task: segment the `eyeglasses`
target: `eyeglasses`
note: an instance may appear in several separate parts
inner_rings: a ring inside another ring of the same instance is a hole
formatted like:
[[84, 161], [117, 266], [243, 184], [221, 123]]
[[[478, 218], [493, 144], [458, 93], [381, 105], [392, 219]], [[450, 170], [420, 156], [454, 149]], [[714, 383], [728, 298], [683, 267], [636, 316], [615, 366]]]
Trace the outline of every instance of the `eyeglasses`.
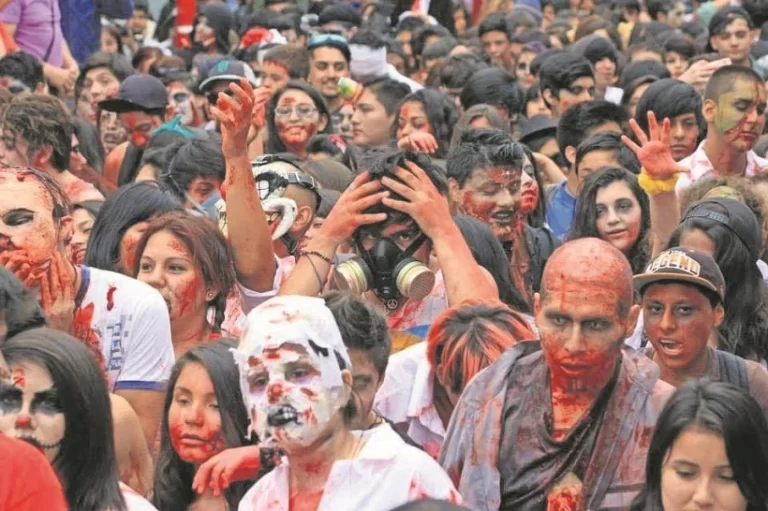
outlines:
[[292, 106], [283, 106], [275, 108], [275, 113], [276, 117], [283, 118], [289, 118], [293, 113], [295, 111], [298, 117], [302, 119], [306, 119], [311, 117], [316, 111], [317, 113], [317, 108], [309, 105], [298, 105], [294, 107]]
[[216, 92], [211, 92], [207, 94], [207, 100], [209, 104], [214, 105], [216, 104], [218, 100], [219, 94], [224, 94], [228, 96], [233, 97], [234, 96], [234, 92], [230, 90], [224, 90], [226, 91]]

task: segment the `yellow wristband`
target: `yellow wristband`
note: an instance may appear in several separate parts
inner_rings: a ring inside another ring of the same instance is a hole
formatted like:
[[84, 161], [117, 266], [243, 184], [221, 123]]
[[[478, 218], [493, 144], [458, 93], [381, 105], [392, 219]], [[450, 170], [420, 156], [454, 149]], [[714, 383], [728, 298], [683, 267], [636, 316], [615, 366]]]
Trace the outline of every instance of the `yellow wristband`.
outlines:
[[653, 179], [647, 172], [643, 166], [638, 177], [638, 183], [645, 192], [650, 195], [655, 195], [661, 193], [670, 192], [674, 191], [679, 178], [679, 174], [676, 174], [669, 178], [664, 180]]

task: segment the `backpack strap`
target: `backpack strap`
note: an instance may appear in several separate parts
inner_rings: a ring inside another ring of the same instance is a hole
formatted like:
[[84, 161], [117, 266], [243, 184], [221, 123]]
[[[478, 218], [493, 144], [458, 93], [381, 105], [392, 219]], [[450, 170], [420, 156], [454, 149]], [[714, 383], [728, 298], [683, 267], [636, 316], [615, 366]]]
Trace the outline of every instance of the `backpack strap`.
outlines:
[[727, 382], [749, 391], [749, 387], [747, 367], [746, 361], [742, 358], [732, 354], [715, 349], [715, 354], [719, 369], [721, 381]]

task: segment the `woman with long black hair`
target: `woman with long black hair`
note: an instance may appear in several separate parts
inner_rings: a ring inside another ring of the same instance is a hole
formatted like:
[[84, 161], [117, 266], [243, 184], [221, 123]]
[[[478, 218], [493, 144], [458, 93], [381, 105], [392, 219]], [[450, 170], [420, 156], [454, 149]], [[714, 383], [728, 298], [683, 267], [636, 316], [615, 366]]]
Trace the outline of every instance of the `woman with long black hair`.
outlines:
[[706, 509], [736, 511], [765, 511], [768, 507], [768, 426], [760, 406], [751, 395], [730, 384], [703, 380], [694, 380], [681, 386], [671, 397], [659, 417], [651, 440], [646, 463], [646, 481], [644, 487], [631, 506], [631, 511], [677, 511], [685, 509]]
[[201, 345], [182, 356], [176, 363], [171, 374], [164, 406], [160, 452], [155, 473], [152, 501], [160, 511], [186, 510], [191, 507], [207, 510], [234, 510], [253, 481], [240, 481], [232, 484], [218, 497], [209, 492], [197, 496], [192, 487], [193, 478], [198, 467], [212, 457], [225, 449], [241, 447], [250, 444], [247, 440], [248, 418], [240, 390], [240, 376], [230, 351], [236, 346], [233, 340], [221, 340], [213, 343]]
[[454, 128], [459, 118], [458, 109], [450, 97], [440, 92], [430, 89], [422, 89], [407, 96], [400, 104], [397, 110], [397, 121], [394, 127], [394, 135], [400, 148], [426, 152], [439, 159], [444, 159], [449, 151], [451, 138]]
[[317, 134], [329, 134], [333, 132], [330, 120], [330, 113], [323, 97], [311, 86], [303, 82], [293, 81], [273, 95], [267, 105], [267, 119], [268, 137], [265, 151], [269, 154], [289, 152], [301, 158], [307, 158], [306, 149], [311, 138]]
[[11, 369], [14, 386], [3, 387], [1, 398], [0, 433], [27, 441], [41, 449], [48, 458], [59, 476], [70, 509], [80, 511], [149, 511], [155, 508], [129, 488], [119, 482], [118, 467], [113, 434], [113, 420], [109, 395], [104, 376], [87, 347], [64, 332], [47, 328], [39, 328], [22, 332], [3, 344], [2, 352]]

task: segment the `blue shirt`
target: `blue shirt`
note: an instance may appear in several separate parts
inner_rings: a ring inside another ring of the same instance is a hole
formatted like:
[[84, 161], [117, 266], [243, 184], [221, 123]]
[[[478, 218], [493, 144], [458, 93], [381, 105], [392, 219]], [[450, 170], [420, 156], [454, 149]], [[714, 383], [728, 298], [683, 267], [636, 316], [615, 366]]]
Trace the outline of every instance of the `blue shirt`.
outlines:
[[93, 53], [100, 49], [101, 22], [97, 12], [96, 2], [92, 0], [58, 0], [61, 12], [61, 28], [73, 57], [82, 69], [87, 58]]
[[563, 180], [554, 187], [548, 198], [545, 220], [551, 230], [558, 239], [562, 241], [570, 231], [575, 216], [577, 199], [566, 189], [567, 180]]

